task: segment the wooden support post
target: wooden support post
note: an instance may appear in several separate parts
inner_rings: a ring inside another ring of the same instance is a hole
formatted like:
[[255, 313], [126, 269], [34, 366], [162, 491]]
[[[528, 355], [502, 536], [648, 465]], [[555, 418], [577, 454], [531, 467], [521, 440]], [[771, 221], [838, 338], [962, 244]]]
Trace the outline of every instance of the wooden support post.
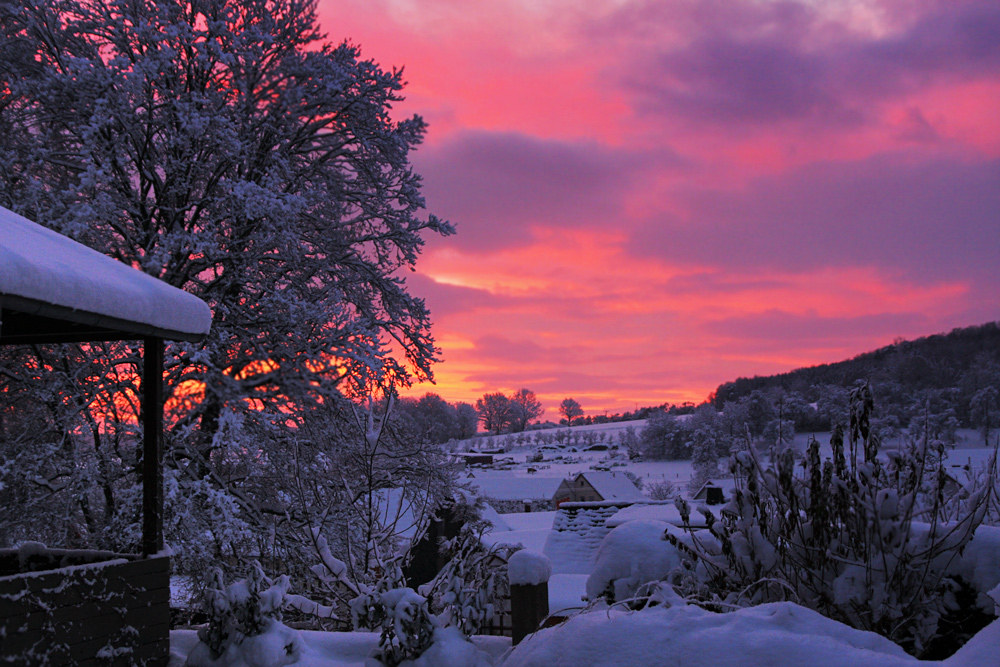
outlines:
[[163, 389], [162, 385], [164, 348], [162, 338], [149, 337], [143, 340], [143, 372], [141, 382], [142, 395], [143, 453], [142, 465], [143, 495], [142, 513], [143, 517], [142, 542], [143, 554], [149, 556], [160, 552], [163, 547], [163, 482], [162, 461]]
[[516, 645], [526, 636], [536, 631], [540, 625], [549, 614], [548, 581], [533, 585], [521, 585], [511, 584], [510, 589], [512, 636], [512, 644]]

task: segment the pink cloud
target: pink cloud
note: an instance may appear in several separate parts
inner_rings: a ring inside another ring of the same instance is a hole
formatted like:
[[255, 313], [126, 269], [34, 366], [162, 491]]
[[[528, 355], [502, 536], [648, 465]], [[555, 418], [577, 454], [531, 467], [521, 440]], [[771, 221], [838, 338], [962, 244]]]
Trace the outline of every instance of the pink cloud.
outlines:
[[449, 400], [472, 400], [487, 391], [533, 388], [551, 408], [568, 395], [596, 412], [671, 401], [701, 400], [722, 381], [846, 358], [904, 336], [918, 336], [995, 319], [1000, 308], [1000, 285], [994, 269], [1000, 244], [1000, 9], [993, 0], [873, 0], [835, 3], [741, 0], [646, 0], [528, 3], [512, 0], [475, 4], [453, 0], [320, 0], [321, 25], [335, 42], [348, 37], [383, 66], [406, 66], [407, 100], [395, 110], [399, 117], [419, 112], [431, 122], [427, 144], [414, 155], [414, 166], [424, 177], [428, 209], [458, 224], [458, 236], [430, 242], [409, 284], [428, 301], [445, 361], [436, 368], [437, 391]]

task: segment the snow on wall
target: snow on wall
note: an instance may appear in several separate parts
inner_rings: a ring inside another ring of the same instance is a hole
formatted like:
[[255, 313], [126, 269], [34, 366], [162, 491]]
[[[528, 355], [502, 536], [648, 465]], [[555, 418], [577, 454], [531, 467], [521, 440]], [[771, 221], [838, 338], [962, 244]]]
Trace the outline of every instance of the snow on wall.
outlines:
[[560, 574], [589, 574], [593, 568], [596, 552], [610, 529], [605, 522], [618, 511], [621, 504], [593, 502], [595, 503], [564, 503], [556, 514], [553, 524], [553, 528], [547, 539], [543, 550], [553, 563], [553, 572]]
[[[635, 504], [624, 508], [608, 520], [607, 524], [611, 529], [632, 521], [646, 521], [653, 520], [666, 522], [676, 526], [683, 526], [683, 521], [679, 511], [673, 501], [647, 501], [642, 504]], [[693, 506], [689, 521], [689, 525], [697, 528], [706, 526], [704, 516]], [[717, 508], [711, 508], [718, 518], [719, 511]]]
[[211, 324], [211, 310], [201, 299], [30, 221], [0, 206], [0, 293], [25, 298], [71, 309], [143, 324], [162, 329], [196, 335], [208, 334]]
[[[713, 667], [743, 667], [750, 665], [829, 667], [899, 667], [940, 664], [950, 667], [987, 667], [988, 663], [971, 660], [937, 663], [917, 661], [892, 642], [873, 633], [856, 630], [788, 601], [741, 609], [733, 613], [717, 614], [694, 606], [656, 607], [638, 612], [612, 610], [575, 616], [563, 625], [542, 630], [515, 648], [504, 663], [504, 667], [554, 667], [588, 665], [608, 667], [660, 667], [664, 665], [705, 665]], [[994, 640], [995, 634], [985, 637], [986, 641]]]

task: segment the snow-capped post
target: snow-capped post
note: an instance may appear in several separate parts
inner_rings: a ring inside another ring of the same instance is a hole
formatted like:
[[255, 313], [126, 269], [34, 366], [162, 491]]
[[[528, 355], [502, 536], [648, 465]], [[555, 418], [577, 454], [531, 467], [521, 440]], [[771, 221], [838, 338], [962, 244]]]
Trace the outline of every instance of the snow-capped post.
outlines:
[[534, 632], [549, 614], [548, 581], [553, 570], [550, 559], [540, 552], [525, 549], [513, 553], [508, 562], [511, 606], [512, 642], [516, 646], [525, 636]]

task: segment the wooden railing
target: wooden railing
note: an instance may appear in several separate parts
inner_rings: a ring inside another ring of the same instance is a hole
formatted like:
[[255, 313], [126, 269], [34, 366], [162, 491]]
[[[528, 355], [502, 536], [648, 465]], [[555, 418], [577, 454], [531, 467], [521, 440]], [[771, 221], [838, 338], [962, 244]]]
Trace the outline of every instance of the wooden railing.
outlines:
[[[38, 570], [38, 560], [46, 555], [33, 554], [16, 559], [19, 572], [0, 577], [0, 663], [20, 665], [135, 665], [166, 666], [169, 655], [169, 557], [144, 558], [126, 555], [96, 562], [84, 562], [49, 570]], [[71, 563], [101, 556], [94, 552], [59, 552], [59, 563]], [[0, 552], [0, 572], [9, 573], [15, 562], [9, 551]]]

